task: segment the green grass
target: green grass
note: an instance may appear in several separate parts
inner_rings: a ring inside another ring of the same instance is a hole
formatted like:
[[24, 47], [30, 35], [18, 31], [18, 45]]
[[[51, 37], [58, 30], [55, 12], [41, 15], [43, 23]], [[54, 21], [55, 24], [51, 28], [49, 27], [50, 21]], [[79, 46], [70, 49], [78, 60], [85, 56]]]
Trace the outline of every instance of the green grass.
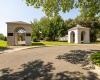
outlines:
[[96, 65], [100, 66], [100, 52], [97, 52], [91, 55], [92, 62], [93, 61]]
[[91, 42], [91, 44], [100, 44], [100, 41], [95, 41], [97, 42]]
[[8, 49], [7, 48], [7, 42], [5, 41], [0, 41], [0, 50]]
[[49, 41], [47, 42], [33, 42], [32, 45], [35, 46], [52, 46], [63, 45], [67, 45], [72, 44], [74, 43], [63, 42], [53, 41]]
[[[51, 46], [64, 45], [78, 45], [76, 46], [81, 45], [85, 45], [83, 44], [78, 44], [65, 42], [55, 41], [48, 41], [44, 42], [33, 42], [32, 45], [35, 46], [46, 46], [51, 45]], [[89, 44], [100, 44], [100, 41], [95, 41], [97, 42], [92, 42]]]

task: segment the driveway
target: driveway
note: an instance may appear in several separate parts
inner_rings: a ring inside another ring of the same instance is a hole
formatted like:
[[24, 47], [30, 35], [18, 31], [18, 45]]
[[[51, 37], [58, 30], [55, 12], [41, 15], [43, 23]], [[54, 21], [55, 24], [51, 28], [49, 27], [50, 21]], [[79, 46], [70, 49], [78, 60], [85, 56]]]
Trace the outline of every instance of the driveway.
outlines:
[[91, 61], [89, 55], [97, 51], [100, 51], [100, 45], [88, 44], [83, 44], [85, 45], [73, 46], [61, 46], [45, 47], [35, 48], [22, 50], [14, 52], [0, 54], [0, 80], [100, 80], [99, 78], [100, 76], [96, 73], [93, 72], [94, 66], [93, 66]]

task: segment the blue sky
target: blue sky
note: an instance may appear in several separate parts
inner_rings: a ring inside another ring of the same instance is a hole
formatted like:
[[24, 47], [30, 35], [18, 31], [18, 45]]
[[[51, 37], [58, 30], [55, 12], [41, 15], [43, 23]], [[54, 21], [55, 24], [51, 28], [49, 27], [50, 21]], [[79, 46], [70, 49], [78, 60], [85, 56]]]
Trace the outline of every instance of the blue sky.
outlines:
[[[38, 21], [41, 17], [45, 16], [45, 13], [41, 11], [43, 10], [41, 9], [35, 9], [31, 6], [27, 6], [25, 2], [25, 0], [2, 0], [2, 2], [0, 2], [0, 11], [1, 9], [0, 14], [0, 33], [4, 34], [6, 37], [7, 33], [7, 27], [6, 22], [16, 21], [20, 21], [29, 22], [34, 20], [32, 19], [38, 19]], [[66, 20], [70, 18], [74, 18], [73, 19], [77, 17], [80, 13], [79, 14], [78, 9], [74, 9], [72, 10], [68, 13], [64, 13], [60, 12], [60, 14], [64, 20]]]

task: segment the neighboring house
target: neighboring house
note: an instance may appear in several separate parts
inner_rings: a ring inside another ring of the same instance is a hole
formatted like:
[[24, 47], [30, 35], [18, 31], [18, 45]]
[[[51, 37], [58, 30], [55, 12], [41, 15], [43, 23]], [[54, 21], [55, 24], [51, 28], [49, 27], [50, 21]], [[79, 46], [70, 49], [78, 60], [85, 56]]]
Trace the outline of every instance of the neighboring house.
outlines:
[[59, 41], [68, 41], [68, 35], [66, 35], [62, 37], [59, 37]]

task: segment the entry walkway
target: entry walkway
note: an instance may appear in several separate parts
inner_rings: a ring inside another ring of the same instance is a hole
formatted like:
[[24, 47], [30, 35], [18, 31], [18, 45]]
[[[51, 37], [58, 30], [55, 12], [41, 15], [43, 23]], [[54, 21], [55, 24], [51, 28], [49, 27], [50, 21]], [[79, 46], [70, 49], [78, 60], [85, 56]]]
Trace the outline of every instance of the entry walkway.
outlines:
[[43, 46], [10, 46], [9, 48], [2, 51], [0, 51], [0, 54], [5, 53], [10, 53], [22, 50], [33, 48], [41, 47]]
[[2, 51], [0, 51], [0, 53], [10, 53], [21, 50], [30, 48], [31, 47], [23, 46], [11, 46], [7, 49]]
[[0, 80], [100, 80], [100, 74], [95, 71], [94, 70], [91, 64], [91, 62], [89, 56], [91, 54], [97, 51], [100, 51], [100, 46], [96, 45], [80, 45], [78, 46], [54, 46], [50, 47], [34, 48], [25, 49], [12, 52], [1, 54], [0, 55]]

